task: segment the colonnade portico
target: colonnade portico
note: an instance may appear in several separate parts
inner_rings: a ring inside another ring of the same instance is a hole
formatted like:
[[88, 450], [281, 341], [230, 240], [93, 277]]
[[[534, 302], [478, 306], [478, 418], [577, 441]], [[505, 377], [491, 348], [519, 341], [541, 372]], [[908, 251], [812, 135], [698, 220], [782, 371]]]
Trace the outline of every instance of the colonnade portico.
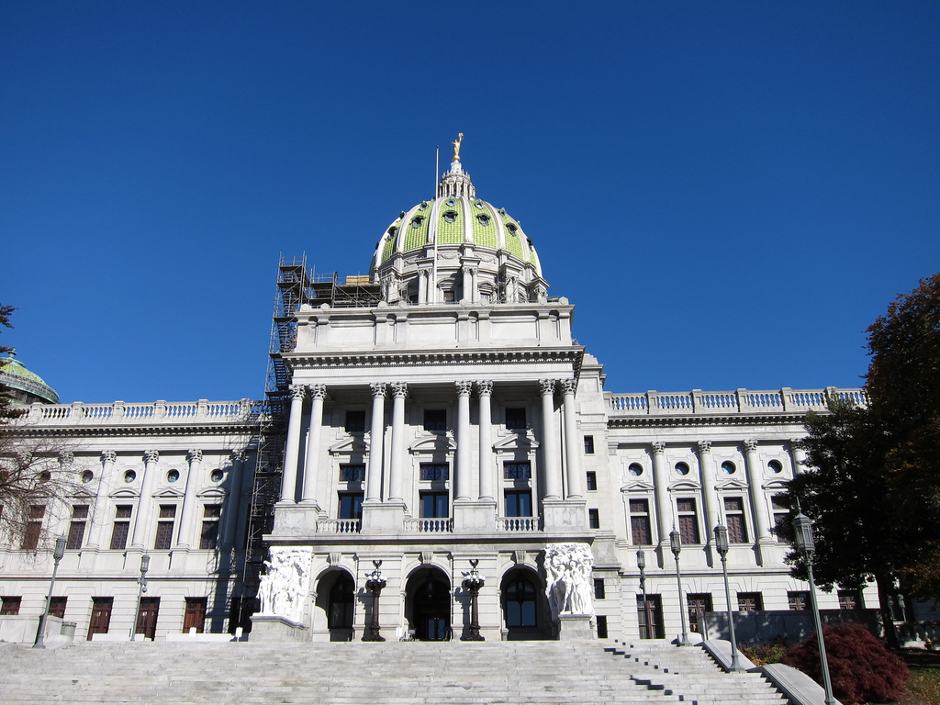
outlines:
[[[405, 381], [369, 382], [371, 402], [370, 432], [367, 445], [360, 531], [364, 533], [401, 533], [405, 516], [418, 516], [406, 469], [409, 458], [406, 420], [409, 392], [420, 387]], [[451, 514], [453, 531], [488, 532], [496, 529], [499, 475], [493, 441], [493, 391], [502, 382], [486, 379], [453, 381], [455, 403], [452, 499]], [[288, 527], [284, 535], [306, 535], [317, 531], [316, 520], [330, 518], [334, 493], [317, 476], [330, 468], [320, 467], [325, 461], [324, 403], [328, 394], [337, 402], [355, 391], [355, 386], [315, 384], [292, 385], [280, 499], [277, 506], [283, 514], [303, 511], [304, 517], [275, 523], [275, 536]], [[568, 529], [582, 529], [586, 526], [580, 453], [582, 444], [578, 436], [575, 379], [537, 379], [541, 408], [538, 437], [540, 447], [542, 522]], [[562, 425], [556, 421], [555, 393], [560, 390]], [[309, 398], [309, 428], [303, 429], [305, 398]], [[471, 407], [475, 405], [478, 417], [475, 430], [471, 420]], [[391, 423], [386, 422], [388, 398], [391, 397]], [[439, 390], [442, 384], [420, 385], [423, 389]], [[537, 383], [510, 382], [514, 388]], [[301, 444], [306, 430], [305, 454], [301, 455]], [[553, 511], [559, 503], [566, 506], [564, 512]], [[560, 447], [564, 435], [564, 462]], [[539, 497], [533, 497], [533, 507], [538, 506]], [[327, 496], [316, 496], [318, 491], [331, 493]]]

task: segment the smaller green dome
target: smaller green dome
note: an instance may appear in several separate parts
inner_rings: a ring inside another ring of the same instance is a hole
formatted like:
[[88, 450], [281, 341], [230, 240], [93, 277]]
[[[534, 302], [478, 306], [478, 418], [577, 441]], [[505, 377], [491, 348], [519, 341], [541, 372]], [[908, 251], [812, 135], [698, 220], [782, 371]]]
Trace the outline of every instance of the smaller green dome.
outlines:
[[56, 404], [59, 400], [58, 394], [37, 374], [31, 371], [15, 357], [15, 351], [11, 351], [7, 357], [0, 359], [0, 386], [13, 391], [14, 402], [29, 403], [36, 401]]

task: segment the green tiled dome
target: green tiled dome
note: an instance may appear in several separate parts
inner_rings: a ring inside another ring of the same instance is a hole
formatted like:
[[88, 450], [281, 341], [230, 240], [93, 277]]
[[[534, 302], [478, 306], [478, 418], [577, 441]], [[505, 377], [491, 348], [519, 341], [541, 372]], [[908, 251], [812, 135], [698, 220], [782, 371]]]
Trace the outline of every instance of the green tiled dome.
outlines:
[[8, 357], [0, 358], [0, 385], [12, 391], [15, 399], [26, 401], [42, 401], [48, 403], [58, 403], [58, 395], [40, 376], [30, 370], [15, 357], [15, 352], [11, 352]]

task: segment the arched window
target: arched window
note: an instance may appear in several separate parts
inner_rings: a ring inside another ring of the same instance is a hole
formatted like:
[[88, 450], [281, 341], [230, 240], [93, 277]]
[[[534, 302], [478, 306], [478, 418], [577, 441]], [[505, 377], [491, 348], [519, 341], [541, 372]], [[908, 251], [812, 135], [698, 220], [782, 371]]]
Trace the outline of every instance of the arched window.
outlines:
[[537, 597], [535, 588], [527, 578], [520, 576], [511, 580], [506, 589], [506, 624], [507, 628], [526, 627], [537, 627]]
[[328, 618], [328, 629], [352, 629], [353, 619], [354, 587], [352, 579], [347, 573], [337, 578], [329, 593]]

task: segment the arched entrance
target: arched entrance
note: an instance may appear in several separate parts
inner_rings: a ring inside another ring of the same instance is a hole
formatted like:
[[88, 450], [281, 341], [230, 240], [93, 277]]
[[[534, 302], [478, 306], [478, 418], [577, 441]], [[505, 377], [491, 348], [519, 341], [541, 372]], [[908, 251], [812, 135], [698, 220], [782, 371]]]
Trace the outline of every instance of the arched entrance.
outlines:
[[352, 576], [344, 570], [333, 569], [326, 572], [319, 580], [316, 593], [316, 605], [320, 616], [314, 615], [314, 631], [320, 631], [325, 627], [331, 641], [351, 641], [353, 634], [355, 588]]
[[546, 611], [546, 603], [540, 580], [536, 573], [528, 569], [519, 567], [508, 571], [501, 582], [501, 603], [504, 624], [508, 633], [507, 640], [535, 640], [548, 638], [549, 626]]
[[450, 583], [442, 570], [428, 566], [415, 571], [408, 580], [406, 588], [406, 617], [409, 623], [409, 629], [413, 631], [416, 639], [434, 641], [451, 640], [451, 604]]

